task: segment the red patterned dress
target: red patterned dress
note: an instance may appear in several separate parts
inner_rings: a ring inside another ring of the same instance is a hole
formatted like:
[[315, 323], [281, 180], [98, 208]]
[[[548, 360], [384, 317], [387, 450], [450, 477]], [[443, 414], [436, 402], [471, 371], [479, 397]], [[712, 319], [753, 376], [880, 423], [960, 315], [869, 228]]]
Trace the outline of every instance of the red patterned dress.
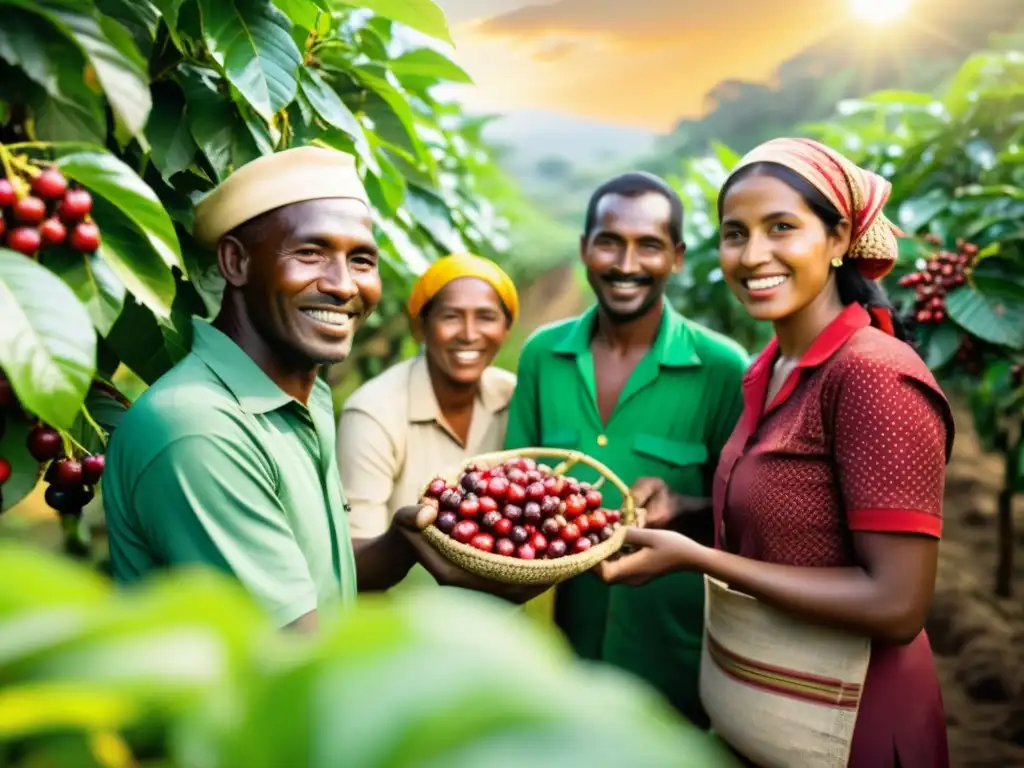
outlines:
[[[868, 311], [851, 304], [819, 335], [768, 408], [763, 406], [778, 348], [774, 340], [753, 364], [744, 382], [745, 412], [721, 455], [714, 485], [715, 515], [722, 547], [747, 558], [795, 566], [845, 567], [857, 565], [851, 531], [910, 532], [939, 537], [945, 471], [955, 430], [949, 405], [927, 367], [906, 344], [871, 326]], [[944, 709], [929, 642], [924, 631], [905, 647], [874, 642], [853, 740], [849, 768], [947, 768], [948, 756]]]

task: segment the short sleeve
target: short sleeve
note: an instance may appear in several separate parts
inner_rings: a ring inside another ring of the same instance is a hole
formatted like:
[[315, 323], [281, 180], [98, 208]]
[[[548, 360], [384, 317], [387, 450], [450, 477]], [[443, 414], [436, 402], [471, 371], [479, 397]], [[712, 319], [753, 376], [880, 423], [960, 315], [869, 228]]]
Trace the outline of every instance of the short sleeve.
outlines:
[[947, 430], [952, 427], [948, 403], [939, 391], [923, 380], [881, 364], [864, 363], [849, 370], [843, 378], [835, 411], [834, 450], [843, 504], [849, 528], [854, 531], [920, 533], [938, 538], [941, 534], [941, 518], [947, 456]]
[[390, 523], [388, 505], [393, 491], [397, 467], [394, 447], [383, 426], [369, 414], [355, 409], [345, 409], [339, 421], [337, 449], [339, 471], [351, 510], [349, 516], [350, 530], [354, 538], [372, 538], [385, 533]]
[[287, 513], [275, 491], [275, 479], [267, 458], [250, 442], [227, 433], [192, 435], [176, 439], [158, 453], [137, 479], [132, 497], [143, 531], [167, 566], [207, 565], [232, 574], [281, 627], [318, 608], [316, 590], [305, 559], [289, 525]]

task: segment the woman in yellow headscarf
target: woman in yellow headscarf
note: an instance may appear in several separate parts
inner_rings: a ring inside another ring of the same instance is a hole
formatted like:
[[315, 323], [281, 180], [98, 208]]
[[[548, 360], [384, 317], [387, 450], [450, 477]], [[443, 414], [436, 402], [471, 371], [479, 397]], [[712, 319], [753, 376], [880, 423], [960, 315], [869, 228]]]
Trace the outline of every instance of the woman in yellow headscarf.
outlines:
[[[407, 306], [416, 336], [423, 342], [423, 353], [393, 366], [358, 389], [345, 402], [338, 429], [338, 458], [342, 480], [351, 507], [350, 524], [354, 538], [373, 537], [385, 531], [396, 508], [415, 502], [422, 487], [430, 477], [473, 456], [503, 449], [508, 406], [517, 378], [511, 373], [491, 366], [519, 313], [519, 302], [515, 284], [494, 262], [466, 252], [446, 256], [430, 266], [413, 287]], [[436, 584], [426, 571], [417, 565], [399, 588]]]

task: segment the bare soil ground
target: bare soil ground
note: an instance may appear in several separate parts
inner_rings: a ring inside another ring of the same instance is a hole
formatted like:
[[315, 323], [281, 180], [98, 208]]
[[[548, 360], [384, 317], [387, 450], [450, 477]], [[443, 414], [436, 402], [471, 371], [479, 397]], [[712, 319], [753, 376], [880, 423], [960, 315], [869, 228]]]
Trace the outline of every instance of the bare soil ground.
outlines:
[[955, 768], [1024, 766], [1024, 498], [1017, 496], [1014, 597], [1002, 600], [993, 595], [996, 543], [996, 497], [1003, 472], [999, 457], [982, 453], [968, 413], [961, 409], [957, 414], [958, 436], [947, 478], [944, 532], [936, 591], [928, 629], [936, 657], [946, 708], [952, 763]]

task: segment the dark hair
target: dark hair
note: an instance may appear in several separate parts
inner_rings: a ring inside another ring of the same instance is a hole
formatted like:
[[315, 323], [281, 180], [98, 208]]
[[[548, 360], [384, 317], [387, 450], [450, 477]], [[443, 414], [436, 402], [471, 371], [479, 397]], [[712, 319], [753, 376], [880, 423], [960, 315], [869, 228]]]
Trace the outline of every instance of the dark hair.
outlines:
[[[721, 221], [724, 200], [731, 186], [741, 179], [758, 174], [769, 176], [784, 183], [800, 195], [830, 233], [833, 233], [844, 217], [821, 192], [799, 174], [787, 167], [772, 162], [758, 162], [745, 167], [727, 180], [718, 197], [718, 216]], [[873, 307], [887, 309], [891, 314], [896, 338], [912, 344], [911, 336], [880, 285], [864, 276], [851, 259], [844, 259], [842, 266], [836, 269], [836, 283], [842, 305], [857, 303], [867, 308]]]
[[682, 242], [683, 206], [680, 197], [672, 187], [655, 175], [645, 172], [636, 171], [622, 174], [602, 183], [592, 194], [588, 203], [584, 227], [584, 235], [590, 235], [596, 223], [597, 208], [603, 198], [611, 194], [629, 198], [635, 198], [650, 193], [659, 194], [670, 203], [669, 233], [674, 246]]

